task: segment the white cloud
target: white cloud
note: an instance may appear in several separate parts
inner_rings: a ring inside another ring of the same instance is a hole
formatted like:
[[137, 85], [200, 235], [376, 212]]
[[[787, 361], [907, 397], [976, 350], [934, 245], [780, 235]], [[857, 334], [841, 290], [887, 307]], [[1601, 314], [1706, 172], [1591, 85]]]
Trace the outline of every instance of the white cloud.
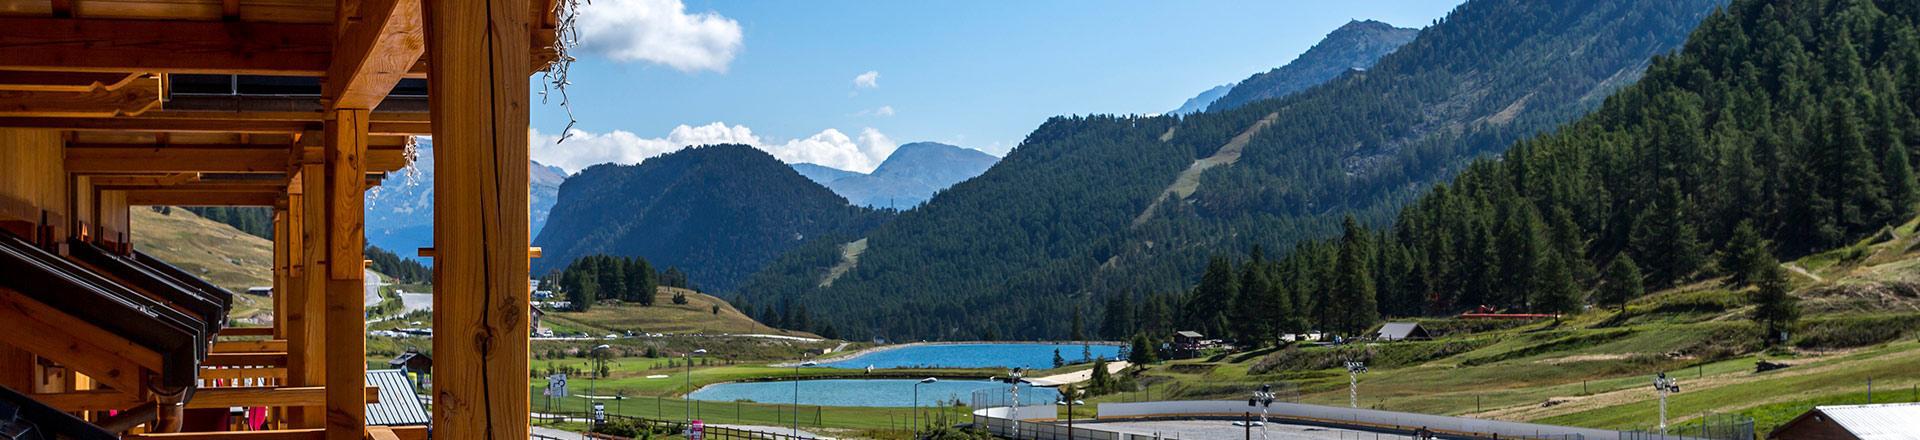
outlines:
[[562, 168], [571, 173], [599, 163], [633, 164], [655, 156], [695, 145], [734, 143], [754, 146], [788, 163], [804, 162], [853, 171], [870, 172], [897, 148], [897, 144], [883, 133], [873, 128], [864, 128], [856, 139], [836, 129], [829, 128], [808, 137], [780, 142], [764, 141], [745, 126], [716, 122], [700, 126], [679, 125], [662, 138], [647, 138], [627, 131], [617, 130], [606, 133], [594, 133], [576, 129], [564, 143], [555, 144], [560, 136], [529, 129], [533, 160]]
[[641, 61], [662, 64], [686, 72], [709, 70], [723, 73], [742, 46], [742, 30], [738, 22], [713, 12], [687, 14], [682, 0], [601, 0], [584, 4], [579, 14], [580, 44], [584, 50], [602, 55], [619, 62]]
[[889, 117], [896, 115], [896, 110], [889, 105], [884, 105], [878, 108], [861, 110], [853, 115], [858, 116], [866, 116]]
[[880, 74], [876, 71], [868, 71], [858, 75], [852, 80], [856, 88], [865, 88], [869, 89], [878, 87], [877, 80]]

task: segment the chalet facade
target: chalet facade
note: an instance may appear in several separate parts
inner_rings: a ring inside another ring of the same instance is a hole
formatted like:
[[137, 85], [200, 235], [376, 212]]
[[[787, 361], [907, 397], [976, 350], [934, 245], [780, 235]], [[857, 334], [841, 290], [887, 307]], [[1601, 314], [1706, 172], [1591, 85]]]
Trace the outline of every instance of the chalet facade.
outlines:
[[[0, 420], [0, 432], [28, 428], [48, 438], [261, 438], [350, 440], [426, 438], [418, 413], [391, 427], [369, 423], [368, 405], [384, 398], [365, 370], [362, 309], [365, 190], [408, 164], [413, 135], [435, 138], [434, 248], [419, 253], [435, 258], [434, 345], [440, 372], [430, 390], [439, 402], [428, 417], [437, 438], [526, 438], [529, 432], [528, 343], [528, 161], [529, 77], [558, 59], [558, 0], [17, 0], [0, 7], [0, 163], [0, 321], [0, 333], [34, 337], [0, 338], [0, 407], [22, 407], [13, 420]], [[255, 206], [273, 209], [272, 327], [227, 327], [233, 294], [135, 250], [129, 211], [142, 206]], [[249, 408], [249, 423], [219, 423], [231, 407]]]

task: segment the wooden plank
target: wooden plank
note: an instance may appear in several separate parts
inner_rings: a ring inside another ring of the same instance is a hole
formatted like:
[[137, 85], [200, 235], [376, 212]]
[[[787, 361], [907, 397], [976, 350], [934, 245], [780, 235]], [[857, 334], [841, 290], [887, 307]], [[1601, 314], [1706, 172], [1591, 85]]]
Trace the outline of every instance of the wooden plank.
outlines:
[[249, 192], [207, 192], [190, 190], [154, 189], [124, 191], [127, 204], [131, 206], [252, 206], [270, 207], [275, 205], [281, 195], [271, 191]]
[[200, 370], [199, 378], [205, 380], [265, 379], [272, 379], [276, 381], [284, 380], [286, 376], [286, 368], [269, 367], [267, 368], [204, 368]]
[[160, 79], [153, 77], [141, 77], [122, 87], [110, 89], [104, 87], [81, 91], [56, 91], [10, 90], [0, 87], [0, 116], [53, 117], [108, 117], [138, 115], [161, 105]]
[[0, 91], [80, 92], [86, 92], [98, 90], [115, 90], [147, 75], [140, 73], [94, 72], [52, 72], [30, 71], [0, 71]]
[[70, 367], [114, 388], [122, 390], [144, 390], [141, 378], [144, 372], [158, 372], [163, 367], [160, 355], [99, 327], [35, 301], [16, 291], [0, 287], [0, 334], [36, 336], [0, 339], [0, 343], [8, 344]]
[[327, 186], [326, 196], [328, 267], [325, 325], [327, 362], [326, 426], [328, 440], [359, 440], [365, 433], [365, 401], [356, 391], [365, 384], [364, 266], [356, 263], [364, 260], [364, 214], [366, 135], [368, 109], [340, 109], [327, 125], [325, 162]]
[[289, 429], [285, 430], [205, 432], [127, 434], [123, 438], [129, 440], [144, 439], [167, 440], [315, 440], [324, 438], [324, 431], [319, 429]]
[[221, 329], [217, 335], [220, 337], [238, 337], [261, 336], [274, 336], [273, 329], [268, 327], [230, 327]]
[[289, 353], [281, 350], [276, 352], [230, 352], [208, 353], [200, 366], [207, 367], [284, 367], [289, 365]]
[[29, 394], [30, 398], [65, 412], [126, 410], [140, 404], [149, 404], [153, 402], [119, 390], [90, 390], [48, 394]]
[[[416, 248], [417, 256], [425, 258], [433, 258], [437, 251], [432, 247], [423, 247], [421, 248]], [[541, 258], [543, 251], [541, 247], [528, 247], [528, 258]]]
[[367, 428], [364, 434], [364, 440], [401, 440], [390, 428], [381, 426]]
[[273, 216], [274, 225], [273, 238], [274, 263], [271, 298], [273, 302], [272, 316], [273, 320], [273, 331], [271, 337], [285, 341], [286, 335], [285, 317], [287, 312], [286, 292], [291, 284], [290, 266], [292, 261], [289, 237], [292, 235], [289, 208], [292, 201], [283, 196], [279, 204], [275, 206]]
[[312, 123], [296, 121], [225, 120], [171, 119], [137, 117], [103, 118], [9, 117], [0, 117], [0, 127], [23, 128], [41, 128], [86, 131], [141, 131], [164, 132], [284, 134], [303, 132], [316, 126]]
[[333, 29], [331, 25], [279, 23], [93, 19], [62, 19], [38, 17], [0, 17], [0, 48], [0, 69], [102, 72], [140, 72], [320, 76], [328, 69]]
[[[327, 396], [326, 387], [315, 386], [303, 387], [227, 387], [203, 388], [196, 390], [192, 398], [187, 404], [188, 409], [213, 408], [224, 408], [236, 406], [256, 406], [289, 407], [316, 406], [323, 404]], [[363, 387], [353, 394], [363, 401], [359, 404], [364, 408], [365, 403], [378, 403], [378, 387]]]
[[521, 378], [529, 368], [528, 229], [528, 116], [530, 52], [529, 20], [530, 3], [526, 0], [481, 0], [457, 6], [427, 1], [428, 63], [436, 163], [434, 332], [435, 375], [433, 424], [436, 438], [524, 438], [530, 435], [530, 390]]
[[363, 0], [351, 14], [358, 16], [341, 20], [343, 32], [335, 44], [322, 95], [333, 109], [371, 109], [377, 106], [419, 60], [426, 49], [421, 22], [421, 0]]
[[283, 339], [268, 339], [266, 340], [239, 340], [217, 341], [210, 346], [210, 353], [268, 352], [287, 352], [287, 341]]
[[386, 429], [393, 433], [399, 440], [429, 440], [428, 427], [424, 426], [389, 426], [385, 427], [380, 427]]
[[95, 177], [92, 181], [98, 187], [120, 188], [131, 187], [163, 187], [179, 185], [200, 179], [200, 173], [173, 173], [172, 174], [141, 176], [118, 176], [104, 175]]

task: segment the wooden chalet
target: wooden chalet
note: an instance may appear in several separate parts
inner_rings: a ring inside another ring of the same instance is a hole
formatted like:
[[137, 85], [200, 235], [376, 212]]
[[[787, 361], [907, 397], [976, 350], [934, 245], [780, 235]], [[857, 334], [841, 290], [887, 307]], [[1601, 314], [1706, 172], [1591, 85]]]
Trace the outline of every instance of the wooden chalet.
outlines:
[[[364, 193], [384, 176], [405, 167], [412, 135], [435, 137], [435, 249], [435, 272], [432, 430], [442, 439], [528, 438], [528, 170], [529, 78], [557, 57], [558, 0], [0, 0], [0, 433], [36, 428], [45, 438], [267, 439], [425, 439], [426, 427], [367, 427], [366, 407], [380, 395], [367, 385], [362, 314]], [[226, 328], [232, 293], [133, 250], [129, 210], [147, 205], [272, 207], [274, 215], [273, 328]], [[233, 408], [267, 408], [264, 423], [235, 423], [220, 416]]]

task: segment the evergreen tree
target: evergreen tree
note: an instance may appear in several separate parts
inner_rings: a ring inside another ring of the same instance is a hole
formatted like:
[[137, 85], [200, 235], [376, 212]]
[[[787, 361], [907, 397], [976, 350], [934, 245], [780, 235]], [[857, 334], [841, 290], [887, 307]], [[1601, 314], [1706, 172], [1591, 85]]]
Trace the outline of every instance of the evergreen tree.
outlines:
[[1139, 366], [1143, 366], [1157, 361], [1156, 350], [1155, 345], [1149, 337], [1144, 333], [1138, 333], [1133, 336], [1128, 355], [1128, 359], [1129, 363]]
[[1062, 356], [1060, 351], [1057, 347], [1053, 350], [1052, 361], [1052, 366], [1055, 368], [1059, 368], [1065, 365], [1066, 362]]
[[1070, 339], [1076, 341], [1083, 341], [1088, 340], [1084, 330], [1084, 319], [1079, 309], [1075, 308], [1072, 318], [1070, 334]]
[[1131, 295], [1122, 293], [1110, 296], [1106, 303], [1103, 314], [1100, 333], [1106, 340], [1121, 340], [1134, 333], [1135, 318], [1134, 307], [1130, 301]]
[[1728, 283], [1735, 286], [1743, 286], [1758, 280], [1760, 276], [1774, 260], [1768, 248], [1769, 244], [1761, 236], [1750, 220], [1743, 220], [1735, 228], [1732, 236], [1729, 240], [1722, 255], [1721, 269], [1729, 274]]
[[1543, 264], [1541, 277], [1538, 282], [1535, 309], [1541, 312], [1560, 313], [1578, 312], [1585, 305], [1585, 299], [1581, 289], [1574, 279], [1571, 266], [1567, 263], [1568, 258], [1556, 252], [1552, 252]]
[[1248, 347], [1258, 347], [1274, 336], [1274, 323], [1279, 317], [1271, 314], [1275, 291], [1273, 284], [1268, 277], [1264, 261], [1257, 251], [1251, 261], [1242, 266], [1240, 287], [1229, 308], [1231, 337], [1241, 345]]
[[1342, 224], [1345, 232], [1341, 240], [1330, 293], [1331, 299], [1328, 308], [1328, 329], [1347, 335], [1361, 334], [1377, 320], [1377, 306], [1366, 237], [1367, 232], [1349, 215]]
[[1799, 314], [1797, 299], [1790, 294], [1790, 286], [1785, 269], [1776, 264], [1763, 271], [1755, 283], [1758, 287], [1752, 297], [1755, 307], [1752, 313], [1752, 319], [1763, 326], [1769, 346], [1776, 341], [1782, 333], [1791, 329]]
[[1600, 293], [1597, 299], [1600, 304], [1619, 307], [1623, 312], [1625, 304], [1639, 297], [1644, 294], [1643, 276], [1639, 268], [1630, 255], [1621, 252], [1607, 265], [1604, 283], [1600, 286]]
[[1185, 325], [1200, 325], [1202, 333], [1212, 335], [1221, 335], [1225, 333], [1225, 313], [1232, 300], [1238, 293], [1239, 289], [1237, 277], [1233, 272], [1232, 264], [1224, 257], [1214, 257], [1210, 262], [1198, 285], [1192, 290], [1182, 308]]

